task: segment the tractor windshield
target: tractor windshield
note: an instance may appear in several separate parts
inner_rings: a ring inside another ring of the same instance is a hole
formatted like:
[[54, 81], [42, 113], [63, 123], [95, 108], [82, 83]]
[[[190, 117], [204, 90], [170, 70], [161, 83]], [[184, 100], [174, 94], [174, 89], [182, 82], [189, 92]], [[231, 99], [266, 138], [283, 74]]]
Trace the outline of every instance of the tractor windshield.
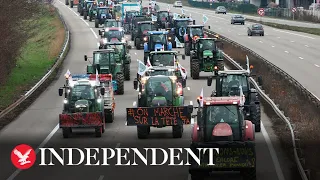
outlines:
[[195, 36], [199, 36], [203, 37], [203, 31], [202, 27], [194, 27], [196, 28], [191, 28], [191, 37]]
[[124, 36], [123, 31], [115, 30], [110, 30], [104, 33], [104, 38], [108, 38], [110, 42], [110, 39], [114, 38], [118, 38], [116, 39], [121, 40], [123, 36]]
[[145, 85], [147, 97], [147, 104], [153, 106], [157, 106], [161, 105], [163, 106], [172, 105], [173, 101], [173, 91], [172, 82], [170, 78], [168, 77], [150, 77], [146, 83]]
[[220, 81], [222, 81], [222, 95], [225, 96], [238, 96], [240, 95], [240, 91], [239, 86], [242, 86], [242, 90], [244, 94], [246, 94], [248, 90], [248, 86], [247, 77], [244, 75], [240, 74], [236, 74], [234, 75], [230, 75], [221, 77]]
[[159, 17], [161, 21], [166, 21], [166, 19], [168, 16], [168, 12], [161, 12], [160, 14], [159, 12]]
[[170, 54], [156, 53], [158, 54], [153, 54], [150, 60], [151, 60], [152, 67], [153, 66], [157, 66], [161, 65], [166, 66], [174, 66], [174, 64], [175, 54]]
[[94, 53], [94, 57], [93, 61], [95, 61], [92, 63], [97, 64], [104, 65], [108, 66], [110, 64], [114, 64], [115, 62], [115, 60], [114, 53]]
[[114, 44], [112, 45], [108, 45], [107, 48], [110, 49], [115, 49], [115, 52], [118, 54], [124, 54], [125, 53], [124, 50], [125, 52], [124, 45], [122, 44]]
[[233, 132], [233, 136], [234, 140], [239, 140], [241, 139], [240, 124], [239, 120], [240, 121], [242, 120], [241, 116], [238, 112], [238, 106], [236, 105], [217, 105], [213, 106], [206, 106], [205, 115], [205, 122], [206, 126], [205, 127], [206, 139], [209, 140], [212, 138], [212, 133], [215, 126], [219, 123], [228, 123], [231, 127]]
[[93, 6], [93, 2], [87, 2], [86, 6], [87, 4], [87, 9], [89, 9]]
[[158, 70], [159, 69], [155, 70], [152, 70], [147, 72], [147, 75], [150, 76], [155, 76], [159, 75], [168, 76], [172, 76], [176, 75], [174, 73], [174, 71], [169, 71], [168, 69], [164, 69]]
[[150, 11], [148, 7], [144, 7], [142, 10], [143, 13], [147, 13], [149, 11], [150, 13]]
[[199, 44], [200, 52], [204, 51], [205, 50], [216, 50], [216, 45], [214, 41], [212, 40], [200, 40]]
[[106, 8], [99, 8], [98, 13], [101, 14], [108, 14], [108, 9]]
[[189, 24], [190, 23], [186, 20], [182, 20], [184, 21], [176, 21], [176, 26], [177, 28], [184, 27], [186, 28]]
[[151, 47], [154, 47], [155, 44], [160, 44], [165, 45], [167, 43], [167, 39], [165, 34], [152, 34], [154, 35], [150, 35], [151, 41]]
[[145, 24], [140, 24], [140, 31], [144, 34], [146, 34], [148, 30], [149, 31], [154, 30], [153, 26], [154, 28], [153, 24], [149, 24], [148, 22], [148, 24], [144, 23]]
[[119, 27], [119, 23], [118, 25], [119, 22], [115, 21], [105, 21], [104, 26], [105, 27]]
[[95, 93], [94, 88], [90, 85], [78, 85], [74, 86], [71, 90], [71, 101], [76, 101], [82, 99], [87, 99], [87, 100], [91, 99], [95, 99]]

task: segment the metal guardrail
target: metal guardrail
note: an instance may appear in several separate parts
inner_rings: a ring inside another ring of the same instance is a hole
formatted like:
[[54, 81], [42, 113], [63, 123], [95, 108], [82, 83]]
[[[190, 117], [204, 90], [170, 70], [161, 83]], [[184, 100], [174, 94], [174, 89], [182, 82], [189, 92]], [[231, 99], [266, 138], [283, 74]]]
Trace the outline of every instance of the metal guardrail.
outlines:
[[40, 79], [36, 85], [35, 85], [26, 93], [19, 99], [8, 107], [2, 111], [0, 113], [0, 119], [6, 115], [13, 110], [33, 94], [37, 89], [43, 85], [43, 84], [52, 74], [60, 65], [63, 61], [65, 56], [68, 52], [68, 49], [70, 45], [70, 32], [60, 12], [57, 10], [59, 14], [59, 17], [64, 26], [65, 32], [65, 39], [63, 47], [59, 55], [56, 59], [54, 64], [48, 72]]
[[[298, 149], [296, 145], [296, 140], [293, 127], [289, 120], [278, 107], [273, 101], [273, 100], [268, 97], [255, 81], [252, 77], [250, 77], [250, 81], [255, 87], [258, 92], [263, 98], [273, 109], [280, 118], [285, 121], [289, 128], [291, 135], [292, 142], [294, 154], [295, 161], [297, 165], [302, 180], [308, 180], [306, 173], [300, 161], [301, 158], [299, 156], [297, 150]], [[219, 33], [219, 38], [223, 39], [223, 40], [231, 43], [246, 50], [256, 56], [260, 58], [264, 61], [270, 65], [279, 69], [279, 68], [274, 65], [273, 64], [262, 57], [255, 53], [251, 50], [227, 38], [222, 36]], [[235, 61], [229, 56], [227, 54], [223, 53], [224, 56], [226, 60], [227, 60], [239, 69], [243, 69], [242, 66]], [[304, 91], [309, 92], [311, 97], [313, 94], [306, 89], [299, 83], [294, 79], [286, 73], [284, 72], [285, 76], [286, 75], [300, 86], [297, 87], [304, 88]], [[204, 30], [209, 34], [211, 35], [215, 35], [218, 34], [208, 30]], [[319, 101], [320, 105], [320, 101], [317, 97], [313, 96], [314, 99]], [[279, 72], [283, 72], [282, 70]]]

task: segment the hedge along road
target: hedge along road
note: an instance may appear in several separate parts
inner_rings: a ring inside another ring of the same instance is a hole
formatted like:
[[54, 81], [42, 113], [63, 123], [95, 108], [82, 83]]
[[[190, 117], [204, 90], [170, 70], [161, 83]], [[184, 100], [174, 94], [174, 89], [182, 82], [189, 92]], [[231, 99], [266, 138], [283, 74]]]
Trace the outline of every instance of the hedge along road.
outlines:
[[[94, 28], [94, 24], [90, 22], [82, 20], [77, 14], [75, 8], [71, 9], [65, 6], [64, 2], [56, 1], [55, 5], [57, 6], [66, 20], [71, 32], [72, 45], [64, 65], [63, 72], [56, 82], [53, 83], [20, 117], [3, 129], [0, 133], [1, 153], [1, 170], [0, 179], [29, 179], [36, 179], [40, 177], [46, 177], [46, 179], [78, 179], [126, 179], [131, 178], [150, 179], [175, 179], [180, 180], [190, 179], [187, 167], [170, 167], [166, 166], [156, 167], [145, 166], [143, 165], [134, 167], [117, 166], [101, 166], [91, 167], [85, 166], [71, 167], [58, 165], [47, 167], [40, 167], [40, 157], [38, 153], [36, 164], [30, 169], [23, 171], [16, 171], [10, 160], [10, 154], [12, 150], [16, 145], [21, 143], [28, 144], [35, 148], [39, 146], [59, 148], [64, 147], [82, 148], [89, 147], [136, 147], [140, 148], [147, 147], [157, 147], [161, 148], [176, 147], [188, 147], [190, 140], [191, 126], [185, 126], [185, 131], [182, 139], [173, 139], [171, 133], [171, 128], [159, 129], [151, 128], [151, 138], [144, 140], [137, 140], [136, 127], [129, 127], [125, 126], [125, 107], [132, 107], [133, 104], [137, 97], [137, 92], [133, 89], [133, 85], [132, 81], [125, 82], [125, 94], [116, 96], [116, 110], [114, 123], [107, 125], [106, 131], [101, 138], [95, 138], [93, 132], [89, 130], [84, 133], [78, 133], [71, 139], [62, 139], [62, 133], [57, 127], [58, 118], [58, 114], [61, 113], [63, 99], [58, 96], [58, 88], [62, 86], [65, 81], [63, 74], [68, 68], [73, 73], [84, 73], [87, 64], [83, 59], [84, 54], [90, 55], [92, 51], [97, 49], [98, 33], [98, 29]], [[264, 180], [277, 179], [282, 180], [281, 175], [281, 168], [277, 172], [273, 160], [278, 161], [275, 155], [274, 150], [269, 153], [269, 148], [273, 149], [266, 143], [275, 138], [272, 132], [270, 121], [266, 115], [262, 112], [262, 117], [266, 130], [262, 127], [262, 133], [256, 133], [257, 151], [257, 172], [259, 180]], [[194, 100], [200, 93], [203, 86], [205, 94], [210, 94], [211, 90], [206, 85], [205, 80], [193, 80], [189, 77], [187, 85], [191, 86], [185, 89], [186, 103]], [[137, 64], [134, 60], [143, 58], [143, 52], [132, 49], [130, 52], [133, 62], [131, 66], [131, 78], [135, 77], [137, 68]], [[289, 174], [286, 167], [284, 156], [276, 146], [275, 150], [278, 154], [285, 175]], [[189, 70], [189, 57], [181, 64]], [[239, 179], [237, 175], [228, 175], [222, 179]], [[74, 161], [79, 159], [78, 154], [74, 154]], [[286, 179], [292, 179], [289, 175]], [[132, 160], [132, 156], [127, 157]], [[269, 135], [265, 132], [268, 131]]]
[[[282, 30], [264, 26], [265, 32], [265, 36], [255, 36], [249, 37], [247, 34], [247, 27], [253, 23], [246, 22], [246, 25], [231, 25], [231, 16], [227, 14], [225, 15], [217, 15], [212, 11], [195, 8], [183, 7], [187, 15], [192, 15], [192, 18], [196, 19], [196, 24], [202, 24], [202, 15], [205, 14], [209, 19], [206, 25], [211, 25], [211, 30], [229, 38], [230, 39], [247, 47], [268, 60], [289, 74], [318, 97], [320, 97], [320, 79], [314, 75], [319, 74], [320, 68], [320, 54], [318, 53], [320, 50], [320, 36], [290, 31]], [[181, 8], [174, 8], [170, 5], [172, 12], [181, 13]], [[163, 3], [158, 3], [161, 8], [167, 8], [167, 4]]]

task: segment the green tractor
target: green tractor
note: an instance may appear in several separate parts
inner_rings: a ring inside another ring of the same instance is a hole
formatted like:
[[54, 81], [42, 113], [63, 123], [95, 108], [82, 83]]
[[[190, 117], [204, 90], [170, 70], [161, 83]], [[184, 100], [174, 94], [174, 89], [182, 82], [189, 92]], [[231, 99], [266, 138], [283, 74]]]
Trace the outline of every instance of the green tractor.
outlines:
[[[122, 64], [118, 54], [116, 53], [114, 49], [100, 49], [102, 50], [97, 50], [93, 52], [93, 61], [91, 64], [87, 65], [87, 74], [93, 74], [97, 73], [98, 70], [98, 74], [112, 74], [112, 77], [115, 77], [115, 80], [112, 81], [113, 87], [114, 92], [119, 95], [123, 95], [124, 93], [124, 77], [123, 68], [124, 70], [123, 64]], [[85, 61], [88, 61], [88, 58], [86, 54], [84, 57]]]
[[[89, 8], [88, 13], [90, 23], [93, 19], [95, 19], [95, 18], [97, 15], [97, 5], [95, 1], [94, 4]], [[87, 17], [84, 17], [84, 19], [87, 19]]]
[[95, 3], [95, 1], [85, 1], [83, 10], [82, 11], [83, 19], [85, 19], [86, 20], [90, 10], [91, 9], [94, 7]]
[[[137, 106], [136, 108], [127, 108], [127, 125], [130, 126], [130, 125], [137, 126], [137, 134], [139, 139], [143, 139], [147, 138], [150, 133], [150, 127], [155, 127], [160, 128], [168, 126], [172, 126], [172, 134], [174, 138], [181, 138], [183, 133], [183, 124], [190, 124], [191, 114], [193, 109], [192, 105], [188, 106], [184, 106], [184, 98], [181, 94], [177, 93], [182, 88], [177, 81], [176, 76], [147, 76], [140, 79], [134, 81], [134, 89], [139, 91]], [[147, 113], [140, 113], [145, 112]]]
[[105, 127], [106, 117], [104, 113], [104, 98], [105, 88], [101, 87], [99, 82], [89, 79], [89, 75], [83, 74], [85, 75], [72, 75], [72, 79], [68, 78], [64, 87], [59, 88], [59, 96], [62, 96], [64, 93], [64, 103], [63, 110], [61, 114], [59, 114], [59, 125], [62, 129], [64, 138], [68, 138], [72, 133], [72, 128], [94, 128], [95, 130], [96, 137], [101, 137], [105, 131]]
[[[149, 55], [149, 60], [151, 64], [152, 67], [162, 67], [173, 69], [179, 81], [182, 85], [184, 89], [186, 86], [186, 76], [184, 79], [182, 73], [186, 74], [186, 72], [185, 68], [181, 67], [181, 72], [178, 65], [179, 63], [178, 55], [179, 56], [180, 55], [179, 52], [175, 51], [151, 51]], [[182, 55], [182, 60], [185, 60], [185, 55]]]
[[[249, 78], [253, 76], [250, 75], [250, 66], [248, 70], [232, 70], [220, 71], [216, 77], [216, 89], [212, 91], [211, 97], [234, 96], [245, 95], [245, 102], [244, 106], [245, 118], [251, 120], [255, 127], [256, 132], [261, 132], [261, 110], [259, 96], [258, 91], [250, 86]], [[213, 77], [210, 76], [206, 85], [211, 86]], [[239, 86], [242, 86], [241, 91], [239, 90]], [[260, 85], [262, 83], [261, 79], [260, 81]], [[258, 77], [258, 81], [259, 79], [262, 77]]]
[[107, 49], [114, 49], [116, 53], [116, 59], [120, 58], [121, 64], [123, 64], [124, 79], [129, 81], [130, 79], [130, 71], [131, 57], [129, 53], [129, 49], [131, 49], [131, 46], [126, 44], [125, 42], [109, 42], [105, 44], [104, 48]]
[[223, 71], [224, 69], [223, 55], [221, 50], [219, 49], [217, 45], [218, 41], [216, 38], [198, 38], [195, 43], [195, 49], [191, 51], [191, 58], [190, 62], [191, 72], [191, 77], [194, 79], [199, 79], [199, 76], [200, 72], [214, 72], [216, 76], [219, 71]]

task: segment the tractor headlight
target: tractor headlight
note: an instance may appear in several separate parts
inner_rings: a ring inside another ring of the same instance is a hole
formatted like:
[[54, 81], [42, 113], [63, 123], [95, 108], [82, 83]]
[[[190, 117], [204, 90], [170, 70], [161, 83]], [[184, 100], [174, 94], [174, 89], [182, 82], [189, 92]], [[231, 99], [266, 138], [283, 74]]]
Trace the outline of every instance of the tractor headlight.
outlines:
[[169, 40], [171, 40], [171, 37], [168, 37]]
[[65, 98], [63, 102], [65, 103], [63, 104], [65, 104], [69, 103], [68, 102], [67, 98], [66, 100]]
[[147, 41], [147, 37], [144, 37], [143, 40], [146, 41]]
[[213, 58], [213, 56], [209, 56], [209, 58]]
[[102, 100], [99, 98], [98, 100], [97, 98], [97, 103], [101, 103]]

